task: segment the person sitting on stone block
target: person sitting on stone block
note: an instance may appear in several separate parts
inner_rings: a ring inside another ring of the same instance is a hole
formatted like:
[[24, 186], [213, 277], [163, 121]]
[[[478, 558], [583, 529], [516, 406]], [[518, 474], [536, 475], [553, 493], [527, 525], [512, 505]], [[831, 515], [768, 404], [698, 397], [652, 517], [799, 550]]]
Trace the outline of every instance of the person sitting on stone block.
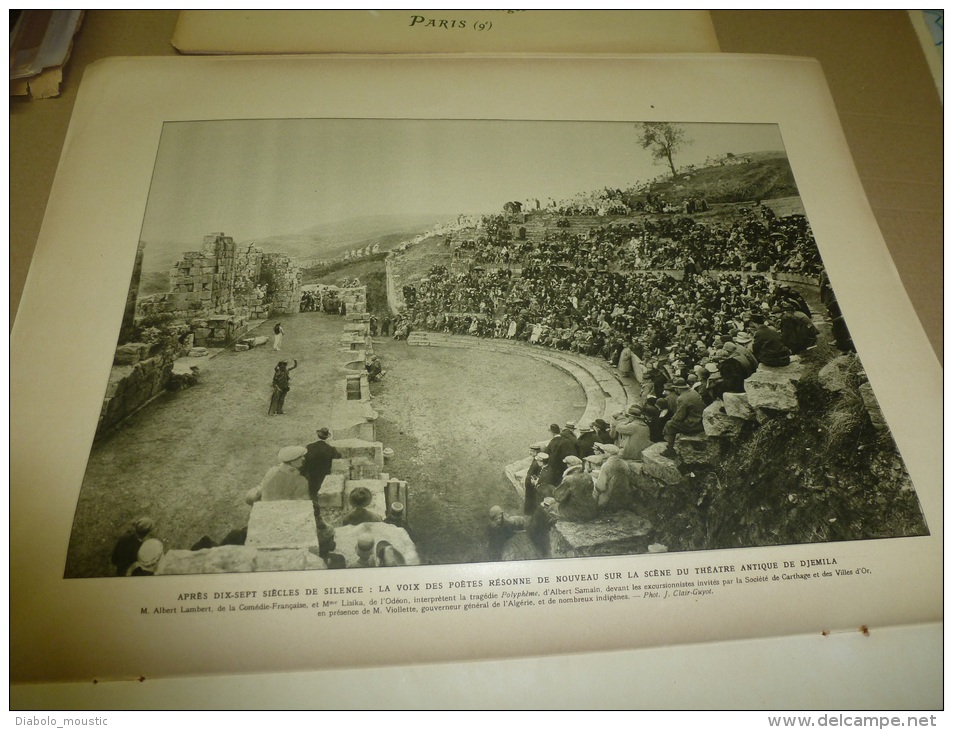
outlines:
[[591, 475], [585, 472], [582, 460], [575, 456], [569, 456], [564, 460], [567, 467], [560, 483], [554, 491], [554, 496], [559, 505], [559, 514], [561, 519], [577, 522], [584, 522], [594, 519], [597, 513], [596, 501], [593, 496], [593, 481]]
[[370, 490], [365, 487], [357, 487], [351, 491], [348, 501], [352, 508], [343, 518], [342, 524], [347, 525], [357, 525], [370, 522], [382, 522], [383, 518], [378, 514], [366, 508], [371, 504], [373, 498]]
[[299, 473], [307, 450], [302, 446], [288, 446], [281, 449], [278, 454], [279, 464], [269, 469], [260, 485], [248, 491], [245, 498], [247, 504], [252, 505], [258, 501], [296, 500], [308, 498], [308, 480]]
[[700, 395], [690, 387], [683, 378], [677, 378], [672, 384], [672, 388], [678, 393], [674, 415], [664, 426], [663, 433], [667, 446], [662, 455], [668, 458], [675, 457], [674, 444], [678, 433], [693, 434], [704, 432], [703, 417], [705, 406]]
[[632, 505], [630, 489], [630, 468], [621, 457], [619, 448], [611, 444], [601, 446], [608, 457], [601, 467], [593, 488], [593, 496], [600, 512], [612, 512], [621, 509], [629, 509]]

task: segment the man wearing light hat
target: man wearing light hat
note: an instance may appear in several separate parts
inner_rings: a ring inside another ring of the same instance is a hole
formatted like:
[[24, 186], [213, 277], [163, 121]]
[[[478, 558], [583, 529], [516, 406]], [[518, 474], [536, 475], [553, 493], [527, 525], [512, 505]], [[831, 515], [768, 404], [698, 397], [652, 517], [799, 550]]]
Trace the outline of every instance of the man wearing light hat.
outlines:
[[548, 453], [541, 452], [534, 457], [541, 465], [541, 469], [538, 476], [536, 487], [536, 498], [537, 500], [552, 496], [554, 488], [560, 481], [562, 474], [562, 470], [559, 465], [555, 464]]
[[554, 491], [553, 495], [559, 504], [559, 513], [561, 519], [577, 522], [585, 522], [595, 518], [597, 510], [596, 502], [593, 496], [593, 484], [592, 477], [584, 471], [582, 460], [575, 456], [570, 455], [565, 458], [564, 462], [567, 468], [563, 474], [562, 480]]
[[269, 469], [259, 486], [247, 492], [245, 502], [251, 505], [258, 501], [301, 500], [308, 498], [308, 481], [299, 473], [307, 451], [304, 446], [286, 446], [278, 452], [279, 464]]
[[572, 421], [568, 421], [560, 432], [560, 434], [571, 442], [573, 446], [574, 451], [578, 456], [578, 447], [576, 431], [576, 423]]
[[144, 540], [137, 553], [137, 559], [130, 567], [127, 573], [128, 576], [153, 576], [164, 553], [164, 547], [162, 542], [155, 538], [148, 538]]

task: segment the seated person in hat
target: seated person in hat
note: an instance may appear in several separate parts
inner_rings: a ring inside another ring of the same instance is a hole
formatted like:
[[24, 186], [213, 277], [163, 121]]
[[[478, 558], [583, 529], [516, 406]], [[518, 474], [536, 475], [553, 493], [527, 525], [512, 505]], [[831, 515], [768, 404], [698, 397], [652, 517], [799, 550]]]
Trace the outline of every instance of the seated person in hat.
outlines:
[[781, 303], [780, 330], [781, 340], [793, 354], [797, 355], [816, 345], [819, 333], [810, 316], [797, 309], [789, 302]]
[[607, 455], [607, 459], [603, 463], [593, 488], [593, 495], [600, 512], [611, 512], [631, 508], [632, 504], [629, 482], [630, 469], [621, 456], [617, 446], [609, 444], [602, 447]]
[[558, 469], [558, 465], [554, 463], [549, 454], [545, 452], [541, 452], [535, 456], [535, 460], [541, 463], [541, 469], [538, 476], [536, 487], [536, 498], [540, 500], [552, 495], [555, 488], [561, 479], [563, 469]]
[[554, 496], [559, 505], [559, 514], [561, 519], [576, 522], [585, 522], [594, 519], [597, 513], [596, 501], [593, 496], [593, 481], [589, 473], [585, 472], [582, 460], [575, 456], [569, 456], [564, 460], [567, 466], [562, 480], [554, 492]]
[[641, 461], [642, 453], [651, 443], [649, 427], [645, 420], [641, 406], [633, 404], [623, 413], [616, 414], [609, 433], [616, 438], [615, 444], [620, 448], [621, 459]]
[[307, 450], [304, 446], [286, 446], [278, 452], [279, 464], [269, 469], [259, 486], [252, 489], [246, 494], [245, 502], [250, 505], [258, 501], [271, 501], [309, 499], [308, 486], [308, 481], [300, 472]]
[[746, 364], [750, 375], [757, 370], [758, 362], [750, 348], [754, 338], [746, 332], [742, 331], [737, 334], [734, 339], [734, 348], [728, 351], [743, 360]]
[[594, 451], [593, 447], [597, 439], [596, 431], [587, 424], [580, 424], [578, 428], [579, 434], [577, 441], [577, 448], [579, 457], [583, 459], [593, 455]]
[[[602, 465], [608, 458], [604, 449], [608, 444], [595, 443], [593, 447], [594, 453], [583, 460], [586, 471], [595, 479]], [[612, 444], [613, 448], [617, 448]]]
[[670, 458], [675, 455], [674, 446], [677, 434], [695, 434], [704, 431], [702, 418], [705, 406], [701, 396], [689, 386], [683, 378], [677, 378], [672, 385], [673, 389], [678, 393], [676, 404], [675, 413], [664, 426], [663, 433], [667, 446], [662, 455]]
[[784, 343], [778, 330], [773, 327], [760, 315], [752, 315], [752, 321], [760, 325], [754, 335], [754, 340], [752, 346], [752, 352], [759, 362], [767, 367], [783, 367], [789, 365], [791, 361], [791, 351]]
[[599, 443], [614, 443], [614, 440], [610, 433], [610, 424], [603, 419], [599, 418], [593, 422], [596, 435], [595, 441]]
[[370, 490], [365, 487], [356, 487], [349, 494], [348, 501], [352, 508], [342, 519], [342, 525], [356, 525], [369, 522], [382, 522], [383, 518], [378, 514], [366, 508], [371, 504], [373, 498]]

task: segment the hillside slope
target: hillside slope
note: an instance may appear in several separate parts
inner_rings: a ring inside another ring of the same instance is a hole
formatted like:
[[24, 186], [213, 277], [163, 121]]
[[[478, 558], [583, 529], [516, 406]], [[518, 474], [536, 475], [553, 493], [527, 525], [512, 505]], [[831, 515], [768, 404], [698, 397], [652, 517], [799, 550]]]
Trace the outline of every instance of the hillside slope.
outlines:
[[781, 152], [763, 152], [744, 155], [751, 162], [734, 164], [718, 165], [690, 170], [680, 170], [677, 177], [654, 181], [646, 187], [630, 189], [626, 192], [630, 202], [649, 193], [667, 200], [673, 200], [691, 197], [705, 197], [710, 204], [765, 200], [797, 196], [798, 192], [795, 180], [786, 156]]

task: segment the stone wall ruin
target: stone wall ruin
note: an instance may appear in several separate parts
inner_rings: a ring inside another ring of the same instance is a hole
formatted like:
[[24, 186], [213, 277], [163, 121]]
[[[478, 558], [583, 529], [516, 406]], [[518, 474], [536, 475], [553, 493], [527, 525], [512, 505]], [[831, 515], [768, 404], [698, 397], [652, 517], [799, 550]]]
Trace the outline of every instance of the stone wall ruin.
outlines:
[[184, 252], [173, 268], [171, 291], [140, 300], [136, 311], [139, 317], [151, 314], [165, 314], [192, 324], [195, 346], [223, 346], [246, 332], [250, 322], [274, 316], [297, 313], [299, 309], [301, 277], [296, 261], [284, 254], [264, 252], [253, 244], [236, 244], [233, 238], [219, 231], [205, 236], [201, 250]]

